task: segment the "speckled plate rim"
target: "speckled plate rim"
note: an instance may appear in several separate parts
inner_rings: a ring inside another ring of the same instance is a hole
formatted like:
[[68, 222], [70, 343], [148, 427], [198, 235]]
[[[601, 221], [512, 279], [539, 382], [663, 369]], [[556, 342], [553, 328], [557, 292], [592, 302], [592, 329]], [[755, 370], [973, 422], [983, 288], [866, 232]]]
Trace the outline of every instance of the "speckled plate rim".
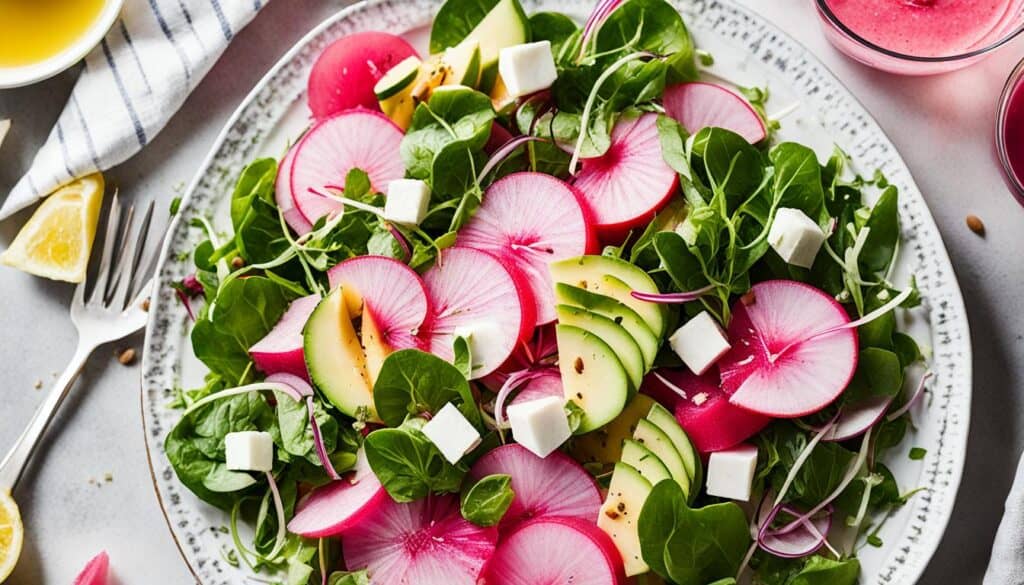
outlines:
[[[886, 544], [887, 556], [879, 570], [861, 580], [882, 584], [917, 582], [938, 545], [951, 515], [965, 460], [970, 408], [972, 366], [969, 329], [961, 292], [938, 229], [910, 172], [889, 139], [858, 100], [807, 49], [759, 15], [728, 0], [673, 0], [694, 29], [712, 18], [715, 26], [723, 26], [722, 19], [735, 21], [732, 37], [765, 64], [773, 64], [793, 87], [815, 94], [826, 92], [825, 102], [835, 100], [835, 107], [818, 109], [825, 118], [852, 114], [852, 120], [834, 119], [828, 129], [842, 130], [855, 146], [847, 149], [856, 162], [869, 153], [880, 158], [880, 166], [901, 191], [901, 216], [904, 226], [904, 254], [915, 253], [918, 282], [926, 301], [932, 339], [936, 346], [933, 366], [936, 376], [928, 411], [928, 421], [937, 425], [937, 448], [928, 450], [920, 476], [929, 489], [908, 504], [906, 525], [896, 542]], [[239, 583], [245, 579], [208, 549], [220, 539], [211, 525], [197, 533], [189, 528], [190, 518], [172, 518], [171, 506], [180, 507], [182, 494], [161, 450], [164, 433], [160, 420], [169, 384], [177, 375], [177, 363], [165, 364], [167, 355], [181, 353], [167, 348], [169, 329], [176, 318], [181, 329], [184, 316], [167, 284], [181, 277], [173, 252], [189, 240], [186, 221], [196, 214], [196, 194], [211, 175], [238, 172], [215, 163], [230, 150], [232, 133], [244, 134], [253, 105], [259, 106], [283, 70], [295, 64], [296, 57], [323, 38], [324, 33], [336, 25], [387, 10], [427, 10], [441, 1], [367, 0], [344, 9], [310, 31], [273, 66], [232, 114], [188, 187], [164, 244], [158, 269], [159, 283], [145, 337], [140, 398], [147, 458], [158, 502], [176, 545], [195, 579], [204, 585]], [[200, 518], [213, 509], [192, 498], [189, 502]], [[551, 8], [553, 0], [528, 0], [523, 4]], [[561, 9], [587, 0], [569, 0], [558, 4]], [[377, 14], [377, 26], [388, 20]], [[797, 60], [797, 67], [788, 64], [789, 57]], [[861, 131], [867, 139], [855, 139]], [[762, 33], [751, 39], [752, 30]]]

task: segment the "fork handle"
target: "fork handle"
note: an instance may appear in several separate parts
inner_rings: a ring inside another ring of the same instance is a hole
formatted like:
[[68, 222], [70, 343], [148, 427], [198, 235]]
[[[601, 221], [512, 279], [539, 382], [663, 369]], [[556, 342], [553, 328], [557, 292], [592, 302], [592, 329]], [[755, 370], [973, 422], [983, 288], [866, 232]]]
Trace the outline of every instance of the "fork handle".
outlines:
[[74, 355], [64, 371], [50, 389], [43, 403], [38, 407], [28, 425], [0, 464], [0, 490], [14, 488], [22, 475], [45, 430], [81, 372], [88, 358], [95, 348], [80, 342]]

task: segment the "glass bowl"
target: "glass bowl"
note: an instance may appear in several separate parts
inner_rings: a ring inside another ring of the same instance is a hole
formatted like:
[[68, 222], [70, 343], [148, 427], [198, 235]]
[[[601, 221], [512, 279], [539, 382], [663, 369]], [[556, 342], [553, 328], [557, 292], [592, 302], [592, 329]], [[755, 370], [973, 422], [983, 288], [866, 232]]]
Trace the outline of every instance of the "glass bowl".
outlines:
[[[1019, 202], [1024, 206], [1024, 134], [1024, 74], [1024, 61], [1021, 61], [1015, 68], [1008, 79], [1001, 95], [997, 112], [996, 135], [996, 144], [999, 158], [1003, 168], [1008, 185]], [[1015, 159], [1016, 166], [1011, 161], [1011, 148]], [[1015, 137], [1009, 137], [1012, 131]], [[1011, 120], [1011, 105], [1013, 111]]]
[[842, 22], [829, 5], [829, 0], [814, 0], [827, 38], [839, 50], [851, 58], [871, 67], [896, 74], [918, 76], [939, 74], [957, 70], [975, 63], [1006, 44], [1024, 32], [1024, 3], [1019, 0], [1008, 0], [1007, 12], [985, 36], [985, 41], [977, 47], [965, 52], [940, 56], [915, 56], [884, 48], [864, 38]]

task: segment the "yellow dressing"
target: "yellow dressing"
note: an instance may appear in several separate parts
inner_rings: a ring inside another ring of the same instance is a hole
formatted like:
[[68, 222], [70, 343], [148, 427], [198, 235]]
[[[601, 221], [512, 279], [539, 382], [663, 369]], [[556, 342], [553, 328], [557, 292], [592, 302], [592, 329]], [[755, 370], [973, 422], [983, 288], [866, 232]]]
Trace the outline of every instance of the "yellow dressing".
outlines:
[[79, 39], [96, 20], [101, 12], [106, 0], [0, 0], [0, 67], [12, 67], [28, 65], [43, 61], [56, 55]]

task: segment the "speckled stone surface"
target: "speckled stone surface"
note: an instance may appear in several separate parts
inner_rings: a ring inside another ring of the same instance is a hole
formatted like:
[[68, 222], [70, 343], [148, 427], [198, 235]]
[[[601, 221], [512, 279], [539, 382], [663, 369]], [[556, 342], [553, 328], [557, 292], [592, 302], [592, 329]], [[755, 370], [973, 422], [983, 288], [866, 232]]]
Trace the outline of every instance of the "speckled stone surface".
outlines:
[[[1023, 217], [1000, 180], [991, 144], [995, 96], [1021, 44], [968, 71], [935, 79], [901, 79], [873, 72], [843, 59], [823, 41], [811, 6], [784, 1], [746, 2], [809, 47], [854, 91], [876, 118], [908, 162], [936, 217], [964, 287], [973, 326], [976, 357], [974, 411], [967, 474], [949, 532], [922, 583], [979, 582], [1019, 449], [1022, 419], [1013, 388], [1021, 370], [1011, 365], [1021, 352], [1019, 304], [1014, 284], [1022, 282], [1020, 224]], [[120, 583], [187, 583], [191, 580], [167, 531], [152, 490], [142, 438], [138, 396], [139, 368], [123, 368], [111, 358], [111, 350], [101, 350], [55, 425], [59, 430], [17, 494], [31, 530], [25, 556], [11, 583], [68, 583], [80, 565], [102, 547], [110, 551]], [[174, 195], [174, 187], [190, 178], [235, 106], [275, 60], [310, 27], [342, 6], [339, 2], [278, 0], [240, 37], [161, 137], [141, 156], [111, 173], [126, 193], [142, 200], [153, 196], [167, 203]], [[0, 273], [0, 330], [9, 334], [0, 351], [0, 374], [5, 383], [0, 392], [0, 449], [8, 446], [42, 394], [32, 389], [37, 378], [46, 381], [72, 350], [74, 334], [64, 311], [71, 290], [5, 270]], [[14, 117], [15, 129], [1, 154], [0, 189], [10, 186], [45, 136], [69, 88], [72, 76], [66, 75], [43, 85], [0, 94], [0, 115]], [[988, 224], [989, 238], [981, 241], [962, 225], [967, 212], [979, 214]], [[0, 225], [0, 242], [10, 241], [20, 220]], [[114, 481], [102, 481], [108, 471]]]

